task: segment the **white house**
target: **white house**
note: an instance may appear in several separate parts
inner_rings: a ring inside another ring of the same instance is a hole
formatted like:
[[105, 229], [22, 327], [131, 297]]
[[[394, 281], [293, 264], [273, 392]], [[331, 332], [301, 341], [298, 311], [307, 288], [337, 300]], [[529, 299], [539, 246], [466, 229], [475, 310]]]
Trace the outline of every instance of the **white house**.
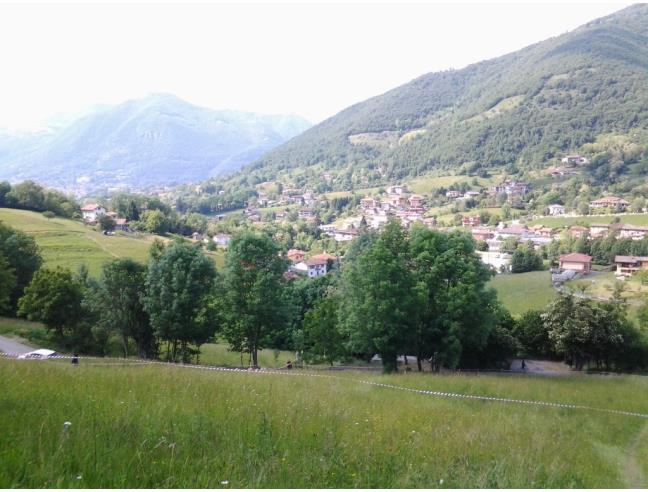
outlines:
[[565, 208], [563, 205], [557, 204], [552, 204], [548, 206], [549, 215], [554, 216], [560, 215], [564, 215], [565, 213]]
[[226, 248], [229, 244], [231, 239], [231, 236], [227, 234], [217, 234], [213, 236], [213, 240], [216, 245], [219, 246]]
[[496, 251], [476, 251], [476, 253], [480, 258], [483, 263], [492, 267], [497, 271], [501, 271], [503, 270], [508, 271], [510, 268], [512, 257], [512, 255], [508, 253]]
[[95, 203], [91, 203], [83, 206], [81, 209], [84, 221], [89, 222], [96, 222], [99, 217], [106, 214], [106, 209], [102, 206]]
[[327, 271], [327, 266], [328, 262], [323, 259], [313, 259], [315, 258], [309, 260], [300, 262], [293, 266], [292, 270], [303, 275], [306, 275], [310, 278], [314, 278], [326, 275]]

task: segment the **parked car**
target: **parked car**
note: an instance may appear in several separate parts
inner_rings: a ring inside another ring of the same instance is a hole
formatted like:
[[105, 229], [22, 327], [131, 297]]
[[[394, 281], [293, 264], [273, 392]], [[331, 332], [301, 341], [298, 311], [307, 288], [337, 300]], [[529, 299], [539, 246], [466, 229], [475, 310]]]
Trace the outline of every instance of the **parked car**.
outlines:
[[48, 359], [57, 357], [60, 355], [56, 352], [48, 349], [39, 349], [34, 351], [23, 354], [18, 357], [20, 359]]

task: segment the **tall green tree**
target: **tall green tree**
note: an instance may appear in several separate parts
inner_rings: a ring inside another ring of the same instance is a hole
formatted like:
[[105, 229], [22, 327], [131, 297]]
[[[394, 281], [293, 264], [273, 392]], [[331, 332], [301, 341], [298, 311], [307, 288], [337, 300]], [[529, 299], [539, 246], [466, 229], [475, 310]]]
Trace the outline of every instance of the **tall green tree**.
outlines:
[[124, 356], [128, 356], [129, 339], [133, 339], [136, 343], [138, 356], [143, 359], [153, 357], [156, 352], [155, 336], [143, 304], [143, 296], [145, 291], [147, 267], [130, 259], [118, 259], [104, 265], [97, 286], [95, 301], [99, 308], [100, 323], [109, 331], [119, 334], [122, 340]]
[[183, 361], [188, 361], [190, 354], [189, 345], [194, 344], [199, 346], [209, 340], [214, 334], [217, 328], [213, 323], [214, 317], [206, 315], [204, 311], [209, 304], [209, 298], [213, 293], [217, 275], [213, 261], [206, 257], [199, 245], [191, 245], [184, 242], [176, 242], [165, 248], [158, 257], [152, 257], [149, 262], [145, 284], [146, 288], [143, 300], [144, 309], [148, 314], [156, 336], [168, 342], [168, 356], [175, 361], [180, 354]]
[[258, 351], [269, 343], [276, 332], [282, 330], [289, 321], [289, 312], [284, 293], [285, 286], [283, 275], [288, 265], [287, 261], [280, 256], [278, 245], [265, 234], [253, 232], [246, 232], [234, 237], [230, 243], [225, 260], [224, 289], [224, 298], [226, 309], [226, 319], [223, 334], [233, 350], [250, 352], [253, 366], [258, 366]]
[[16, 285], [16, 278], [13, 270], [4, 255], [0, 254], [0, 313], [5, 314], [11, 314], [11, 297]]
[[408, 268], [408, 242], [405, 231], [396, 221], [390, 221], [373, 244], [360, 253], [356, 258], [347, 265], [343, 274], [341, 293], [341, 318], [344, 330], [349, 336], [351, 349], [356, 352], [371, 352], [380, 354], [385, 372], [394, 372], [397, 368], [397, 356], [404, 353], [412, 338], [417, 317], [416, 300], [414, 293], [414, 278]]
[[331, 366], [337, 360], [344, 358], [347, 355], [346, 346], [347, 337], [341, 332], [338, 320], [338, 300], [332, 297], [327, 297], [317, 301], [314, 307], [306, 313], [303, 330], [303, 341], [307, 358], [314, 361], [322, 360], [328, 362]]
[[31, 320], [41, 322], [62, 338], [66, 333], [72, 332], [82, 317], [82, 286], [78, 280], [74, 278], [70, 271], [60, 268], [54, 269], [42, 269], [37, 272], [25, 290], [25, 294], [18, 302], [18, 314]]
[[15, 276], [15, 284], [10, 297], [10, 311], [14, 313], [17, 308], [18, 300], [23, 294], [26, 287], [31, 281], [34, 274], [42, 265], [42, 258], [38, 247], [33, 237], [29, 236], [24, 233], [6, 225], [0, 222], [0, 253], [4, 256]]

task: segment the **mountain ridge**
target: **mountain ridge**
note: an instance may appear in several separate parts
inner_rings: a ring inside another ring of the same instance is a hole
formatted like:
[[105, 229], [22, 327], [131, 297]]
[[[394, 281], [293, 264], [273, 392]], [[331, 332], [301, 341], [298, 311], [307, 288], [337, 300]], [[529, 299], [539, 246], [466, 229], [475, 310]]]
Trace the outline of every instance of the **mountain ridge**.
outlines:
[[165, 185], [199, 180], [234, 171], [311, 125], [304, 119], [293, 115], [268, 115], [230, 110], [214, 110], [194, 105], [170, 94], [155, 94], [139, 99], [134, 99], [92, 112], [77, 119], [70, 124], [49, 133], [16, 137], [0, 136], [0, 177], [13, 180], [36, 179], [46, 184], [62, 188], [79, 187], [91, 190], [113, 186], [139, 187]]

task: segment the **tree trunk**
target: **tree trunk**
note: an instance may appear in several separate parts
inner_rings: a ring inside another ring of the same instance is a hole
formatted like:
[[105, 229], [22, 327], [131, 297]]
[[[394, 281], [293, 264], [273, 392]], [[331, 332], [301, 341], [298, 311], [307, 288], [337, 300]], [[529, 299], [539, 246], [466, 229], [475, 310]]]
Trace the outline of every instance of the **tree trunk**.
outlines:
[[397, 355], [392, 355], [380, 354], [381, 358], [382, 358], [383, 370], [384, 373], [390, 373], [397, 372]]
[[252, 357], [252, 365], [255, 369], [256, 368], [258, 367], [257, 350], [257, 349], [258, 348], [254, 347], [251, 353]]
[[417, 356], [417, 367], [419, 372], [421, 372], [423, 371], [422, 366], [422, 360], [420, 356], [421, 355]]
[[126, 334], [122, 334], [122, 339], [124, 355], [124, 358], [128, 358], [128, 338]]

